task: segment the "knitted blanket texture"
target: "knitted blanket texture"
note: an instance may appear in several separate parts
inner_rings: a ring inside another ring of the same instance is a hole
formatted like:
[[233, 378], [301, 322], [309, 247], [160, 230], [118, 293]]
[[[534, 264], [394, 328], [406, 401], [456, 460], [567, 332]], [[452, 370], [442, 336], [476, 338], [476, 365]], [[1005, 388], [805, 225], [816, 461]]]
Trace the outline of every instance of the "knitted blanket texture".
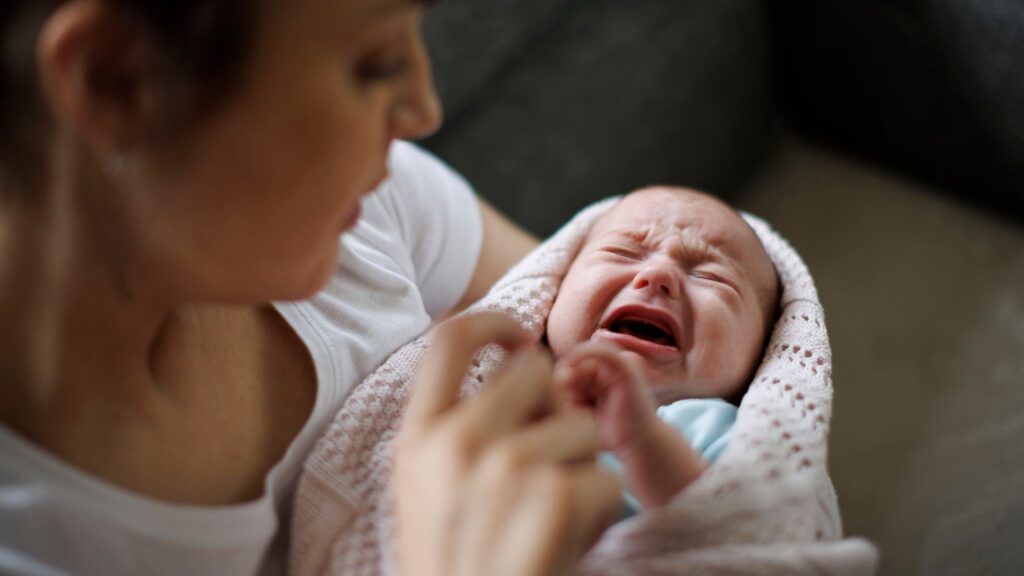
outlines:
[[[663, 508], [645, 511], [612, 526], [583, 560], [580, 573], [590, 575], [756, 575], [763, 574], [856, 576], [875, 573], [879, 554], [869, 542], [856, 538], [843, 539], [837, 500], [827, 470], [826, 461], [832, 397], [831, 354], [821, 306], [812, 278], [803, 262], [787, 242], [760, 219], [744, 215], [772, 258], [782, 285], [780, 313], [762, 361], [740, 406], [731, 442], [718, 461]], [[395, 536], [388, 486], [394, 443], [414, 373], [431, 342], [430, 332], [401, 348], [354, 388], [306, 463], [297, 488], [291, 534], [290, 573], [298, 576], [398, 574], [394, 553]], [[547, 317], [561, 282], [592, 224], [618, 200], [613, 198], [588, 207], [504, 276], [483, 299], [467, 311], [499, 311], [515, 319], [538, 340], [542, 337]], [[505, 353], [495, 345], [480, 350], [464, 381], [462, 394], [471, 394], [503, 365]]]

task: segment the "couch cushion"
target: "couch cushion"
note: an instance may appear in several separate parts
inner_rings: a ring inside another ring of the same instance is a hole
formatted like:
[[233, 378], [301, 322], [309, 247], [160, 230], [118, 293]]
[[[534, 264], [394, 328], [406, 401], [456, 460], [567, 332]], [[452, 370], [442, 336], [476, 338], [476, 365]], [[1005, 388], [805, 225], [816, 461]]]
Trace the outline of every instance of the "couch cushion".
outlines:
[[474, 0], [443, 0], [430, 8], [424, 22], [424, 33], [434, 65], [437, 84], [448, 117], [454, 117], [470, 105], [491, 80], [522, 56], [537, 39], [543, 37], [563, 20], [573, 0], [517, 0], [513, 2], [501, 2]]
[[[539, 235], [549, 233], [592, 200], [652, 183], [686, 183], [726, 194], [745, 181], [759, 164], [769, 143], [774, 114], [769, 72], [767, 20], [760, 3], [743, 0], [674, 0], [551, 2], [563, 8], [543, 12], [543, 25], [524, 21], [539, 13], [535, 2], [516, 2], [522, 13], [496, 2], [463, 0], [460, 5], [475, 6], [474, 18], [460, 17], [467, 27], [480, 27], [485, 32], [439, 34], [460, 27], [435, 21], [428, 39], [435, 54], [439, 89], [450, 100], [447, 126], [426, 145], [463, 172], [484, 196]], [[457, 18], [440, 11], [446, 0], [431, 17]], [[494, 46], [484, 41], [491, 30]]]
[[1017, 0], [783, 0], [774, 3], [786, 106], [797, 123], [807, 133], [992, 206], [1024, 215], [1024, 3]]

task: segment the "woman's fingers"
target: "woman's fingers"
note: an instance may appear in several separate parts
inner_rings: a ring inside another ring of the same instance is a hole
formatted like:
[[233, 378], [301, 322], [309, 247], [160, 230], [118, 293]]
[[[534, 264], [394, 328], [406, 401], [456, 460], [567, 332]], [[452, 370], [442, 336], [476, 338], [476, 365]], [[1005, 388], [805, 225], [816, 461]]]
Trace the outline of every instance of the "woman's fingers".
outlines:
[[466, 402], [458, 414], [453, 414], [453, 425], [466, 430], [478, 431], [474, 438], [476, 446], [482, 446], [518, 428], [533, 417], [552, 410], [554, 399], [551, 379], [552, 361], [549, 354], [537, 347], [532, 347], [517, 352], [503, 371], [485, 383], [481, 391], [474, 397]]
[[417, 375], [403, 426], [417, 428], [428, 424], [433, 418], [449, 409], [457, 400], [459, 388], [473, 354], [482, 346], [492, 343], [498, 343], [509, 346], [526, 341], [528, 335], [512, 320], [497, 313], [483, 313], [457, 317], [442, 324], [438, 329], [431, 349], [428, 353]]
[[551, 359], [537, 348], [526, 348], [514, 355], [506, 370], [487, 383], [478, 395], [459, 403], [458, 391], [474, 351], [491, 342], [510, 344], [525, 342], [527, 337], [513, 322], [501, 316], [492, 314], [456, 318], [440, 329], [419, 373], [399, 440], [394, 490], [399, 531], [400, 558], [404, 571], [435, 575], [516, 575], [572, 573], [577, 562], [600, 533], [617, 518], [621, 505], [618, 480], [597, 467], [594, 457], [601, 443], [593, 413], [586, 410], [539, 411], [552, 408], [553, 396]]
[[594, 462], [576, 466], [572, 473], [572, 497], [574, 510], [578, 511], [576, 521], [570, 525], [571, 535], [569, 539], [570, 545], [576, 549], [570, 552], [569, 557], [579, 559], [597, 542], [603, 532], [622, 516], [626, 506], [622, 496], [622, 485], [616, 476]]
[[484, 456], [481, 473], [502, 477], [527, 467], [545, 463], [570, 463], [593, 458], [601, 447], [596, 419], [589, 411], [574, 409], [554, 415], [512, 434], [508, 434], [496, 443]]
[[[520, 574], [567, 574], [595, 540], [620, 514], [622, 505], [619, 482], [614, 476], [597, 467], [593, 459], [598, 447], [597, 427], [591, 414], [581, 409], [553, 415], [496, 442], [482, 453], [479, 467], [475, 470], [473, 486], [478, 490], [469, 496], [472, 506], [465, 519], [465, 539], [475, 548], [492, 550], [494, 555]], [[511, 535], [498, 545], [494, 539], [499, 534]]]
[[512, 519], [513, 524], [518, 524], [523, 535], [532, 535], [537, 553], [523, 560], [532, 561], [531, 565], [525, 566], [527, 574], [575, 574], [578, 561], [593, 545], [604, 531], [622, 514], [623, 506], [620, 483], [612, 474], [592, 463], [587, 463], [557, 470], [547, 470], [533, 476], [531, 500], [522, 506]]

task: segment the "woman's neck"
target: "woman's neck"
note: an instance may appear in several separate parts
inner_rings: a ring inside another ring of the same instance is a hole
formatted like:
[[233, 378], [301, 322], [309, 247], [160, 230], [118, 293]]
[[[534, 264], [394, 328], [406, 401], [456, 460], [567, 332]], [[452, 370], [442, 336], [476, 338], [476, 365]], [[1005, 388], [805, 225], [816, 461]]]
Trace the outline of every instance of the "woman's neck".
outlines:
[[156, 293], [133, 277], [110, 247], [117, 228], [103, 222], [102, 214], [87, 209], [88, 195], [57, 179], [49, 193], [34, 205], [0, 208], [0, 323], [5, 327], [0, 339], [0, 421], [40, 444], [52, 444], [54, 438], [74, 439], [63, 426], [81, 425], [106, 416], [103, 412], [131, 405], [143, 409], [158, 393], [150, 366], [152, 350], [175, 307], [152, 295]]

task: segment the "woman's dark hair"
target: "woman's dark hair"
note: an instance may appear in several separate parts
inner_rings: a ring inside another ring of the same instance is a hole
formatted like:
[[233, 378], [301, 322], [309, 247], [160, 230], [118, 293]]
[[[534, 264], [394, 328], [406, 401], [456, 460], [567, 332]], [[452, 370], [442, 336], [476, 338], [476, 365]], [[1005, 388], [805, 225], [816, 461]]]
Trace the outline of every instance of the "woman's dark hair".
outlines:
[[[173, 131], [179, 131], [192, 125], [226, 99], [238, 82], [245, 64], [260, 2], [249, 0], [105, 0], [123, 15], [126, 25], [135, 27], [151, 41], [156, 57], [154, 74], [164, 116], [159, 125]], [[35, 67], [35, 47], [42, 25], [65, 0], [3, 0], [0, 4], [0, 201], [9, 198], [27, 199], [42, 183], [40, 179], [45, 171], [45, 142], [53, 127], [41, 95]]]

